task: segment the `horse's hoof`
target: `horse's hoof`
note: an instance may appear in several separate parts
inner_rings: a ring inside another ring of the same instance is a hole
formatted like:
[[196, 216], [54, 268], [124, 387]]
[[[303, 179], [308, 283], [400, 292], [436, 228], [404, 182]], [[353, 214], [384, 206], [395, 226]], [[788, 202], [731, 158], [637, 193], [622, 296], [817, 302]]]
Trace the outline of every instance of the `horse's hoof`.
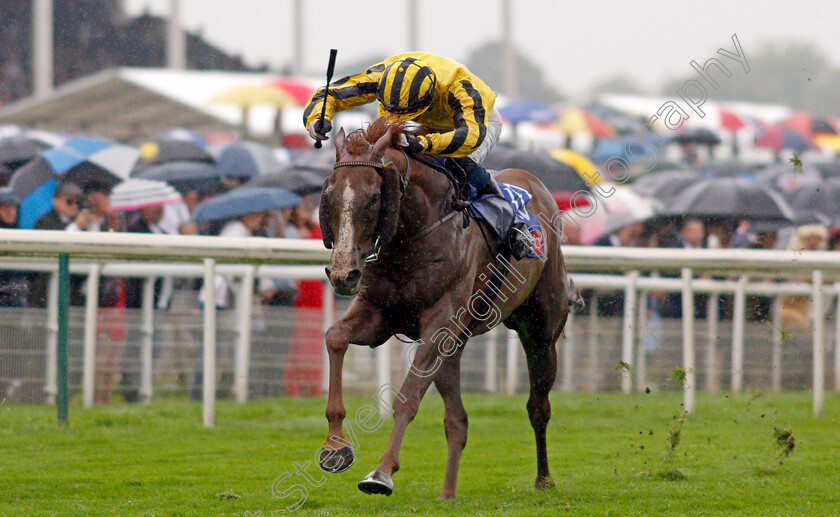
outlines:
[[354, 452], [351, 446], [347, 445], [339, 449], [324, 448], [319, 455], [319, 464], [322, 471], [329, 473], [339, 473], [348, 470], [354, 462], [355, 458]]
[[555, 483], [550, 475], [545, 477], [537, 477], [535, 483], [535, 488], [538, 490], [544, 490], [556, 487], [555, 486]]
[[378, 470], [374, 470], [366, 476], [363, 480], [358, 483], [358, 488], [364, 493], [373, 495], [376, 494], [384, 494], [389, 497], [393, 491], [393, 482], [390, 476]]

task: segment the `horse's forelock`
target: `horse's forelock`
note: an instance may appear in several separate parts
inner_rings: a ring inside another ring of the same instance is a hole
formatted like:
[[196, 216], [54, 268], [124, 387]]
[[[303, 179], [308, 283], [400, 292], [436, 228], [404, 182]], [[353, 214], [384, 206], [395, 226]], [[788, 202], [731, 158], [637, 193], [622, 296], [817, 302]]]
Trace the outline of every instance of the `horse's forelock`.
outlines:
[[399, 135], [412, 133], [409, 123], [399, 120], [394, 120], [384, 116], [377, 119], [367, 127], [354, 131], [348, 135], [345, 145], [346, 152], [353, 155], [365, 155], [375, 143], [390, 130], [392, 139], [390, 147], [399, 148]]

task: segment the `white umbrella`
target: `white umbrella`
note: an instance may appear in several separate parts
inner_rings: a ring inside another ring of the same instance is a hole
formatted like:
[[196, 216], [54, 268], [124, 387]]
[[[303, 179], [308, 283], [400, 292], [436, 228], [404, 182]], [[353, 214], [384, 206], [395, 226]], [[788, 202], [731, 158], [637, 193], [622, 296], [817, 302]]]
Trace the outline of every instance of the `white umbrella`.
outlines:
[[182, 196], [172, 187], [165, 182], [135, 178], [131, 178], [115, 186], [111, 193], [111, 208], [115, 210], [136, 210], [144, 207], [164, 205], [182, 200]]

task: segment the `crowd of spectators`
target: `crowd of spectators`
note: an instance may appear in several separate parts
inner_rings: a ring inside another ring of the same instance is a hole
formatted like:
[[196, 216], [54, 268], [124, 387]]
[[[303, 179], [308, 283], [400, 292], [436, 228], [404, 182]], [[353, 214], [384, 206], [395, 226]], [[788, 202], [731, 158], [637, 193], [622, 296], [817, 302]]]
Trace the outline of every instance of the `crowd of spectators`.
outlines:
[[[167, 20], [147, 14], [134, 18], [127, 18], [121, 13], [117, 0], [54, 0], [54, 81], [56, 86], [110, 67], [125, 66], [161, 67], [166, 65], [166, 44]], [[30, 95], [33, 91], [32, 70], [32, 0], [2, 0], [3, 29], [0, 33], [0, 104], [6, 104]], [[186, 34], [187, 69], [249, 70], [240, 57], [229, 55], [208, 43], [198, 34]]]

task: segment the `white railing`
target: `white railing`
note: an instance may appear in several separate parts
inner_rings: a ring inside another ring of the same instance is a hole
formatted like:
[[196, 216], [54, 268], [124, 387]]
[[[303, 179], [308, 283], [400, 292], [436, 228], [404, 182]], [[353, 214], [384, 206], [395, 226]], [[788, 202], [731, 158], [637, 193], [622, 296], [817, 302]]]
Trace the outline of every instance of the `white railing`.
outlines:
[[[695, 390], [693, 293], [711, 293], [713, 299], [726, 292], [735, 296], [731, 378], [734, 392], [741, 389], [746, 294], [783, 295], [811, 295], [814, 315], [822, 315], [823, 297], [840, 295], [840, 283], [824, 284], [824, 274], [840, 274], [840, 254], [829, 252], [803, 252], [756, 250], [700, 250], [569, 246], [563, 249], [569, 271], [625, 272], [619, 275], [573, 273], [576, 287], [625, 291], [621, 360], [635, 369], [638, 389], [643, 386], [645, 369], [644, 352], [633, 350], [638, 328], [644, 326], [644, 301], [649, 291], [680, 292], [683, 300], [683, 364], [687, 376], [683, 386], [685, 411], [693, 411]], [[0, 230], [0, 253], [13, 256], [53, 257], [62, 252], [72, 256], [71, 271], [97, 277], [103, 275], [151, 278], [161, 276], [204, 277], [207, 301], [215, 298], [213, 277], [218, 273], [247, 279], [239, 284], [246, 290], [253, 287], [249, 280], [258, 277], [313, 279], [325, 280], [322, 267], [328, 260], [330, 252], [317, 241], [280, 239], [173, 236], [115, 233], [77, 233], [46, 231]], [[204, 425], [213, 426], [215, 416], [215, 303], [206, 303], [204, 323]], [[237, 307], [238, 339], [235, 354], [235, 396], [239, 402], [247, 399], [251, 307], [249, 302]], [[88, 282], [83, 399], [85, 406], [93, 404], [93, 375], [96, 341], [94, 332], [98, 281]], [[817, 416], [823, 412], [825, 373], [824, 318], [813, 318], [813, 406]], [[144, 295], [141, 393], [145, 401], [151, 400], [151, 357], [153, 320], [149, 281]], [[55, 353], [56, 281], [50, 283], [48, 308], [50, 339], [48, 343], [47, 393], [55, 393], [53, 358]], [[516, 391], [519, 346], [514, 332], [507, 332], [506, 391]], [[56, 271], [55, 261], [6, 257], [0, 265], [1, 269]], [[377, 360], [380, 382], [390, 382], [390, 361], [387, 347], [379, 347]], [[568, 338], [563, 345], [563, 380], [570, 379], [574, 341]], [[487, 352], [487, 385], [495, 385], [495, 354]], [[710, 357], [714, 350], [712, 341], [718, 324], [716, 310], [709, 313]], [[324, 305], [324, 330], [332, 323], [333, 311], [331, 296]], [[835, 346], [835, 387], [840, 390], [840, 347]], [[622, 391], [632, 390], [630, 372], [622, 372]], [[780, 339], [774, 339], [773, 366], [780, 362]], [[727, 280], [693, 278], [700, 274], [727, 275]], [[654, 273], [679, 273], [681, 278], [660, 278]], [[783, 279], [782, 283], [750, 282], [755, 279]], [[574, 333], [574, 318], [570, 319], [568, 333]], [[308, 264], [321, 266], [285, 266], [277, 264]], [[840, 316], [835, 339], [840, 340]], [[115, 260], [150, 261], [136, 264]], [[653, 273], [650, 277], [640, 277], [640, 272]], [[216, 261], [239, 263], [216, 265]]]

